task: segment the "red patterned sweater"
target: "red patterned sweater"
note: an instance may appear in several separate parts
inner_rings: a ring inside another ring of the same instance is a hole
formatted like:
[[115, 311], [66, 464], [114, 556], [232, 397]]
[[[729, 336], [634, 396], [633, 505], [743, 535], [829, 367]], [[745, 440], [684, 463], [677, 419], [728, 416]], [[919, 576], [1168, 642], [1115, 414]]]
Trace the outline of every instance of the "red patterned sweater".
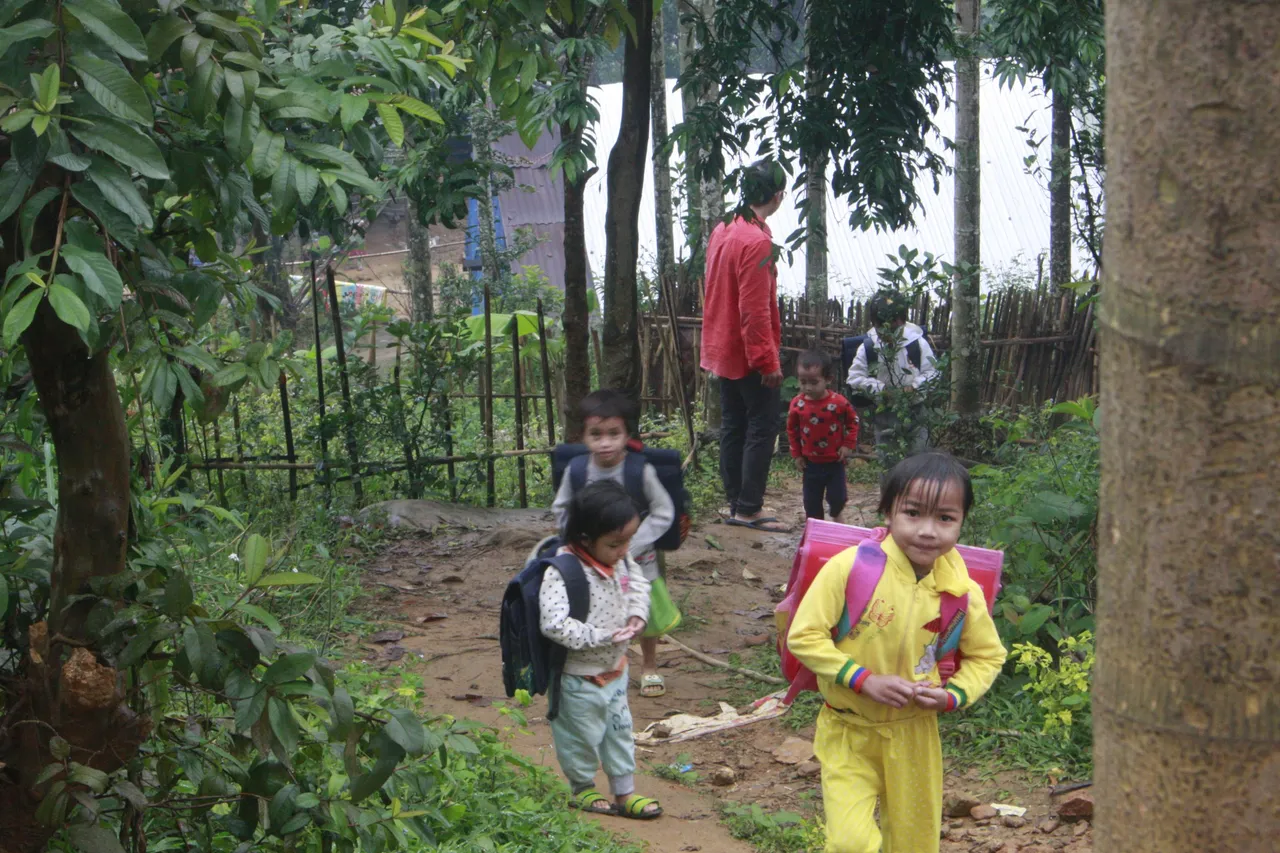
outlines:
[[840, 447], [856, 448], [859, 426], [858, 415], [846, 398], [839, 394], [829, 391], [820, 400], [811, 400], [803, 394], [797, 395], [790, 404], [787, 426], [791, 455], [817, 463], [826, 463], [838, 461]]

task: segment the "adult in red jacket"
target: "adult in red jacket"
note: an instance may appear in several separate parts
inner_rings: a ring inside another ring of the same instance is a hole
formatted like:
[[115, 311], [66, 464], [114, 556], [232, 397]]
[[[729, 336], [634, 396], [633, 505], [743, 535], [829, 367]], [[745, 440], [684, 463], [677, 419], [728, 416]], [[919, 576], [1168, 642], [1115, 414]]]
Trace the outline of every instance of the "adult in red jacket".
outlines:
[[722, 408], [720, 469], [730, 511], [729, 524], [785, 533], [787, 527], [763, 511], [764, 496], [779, 425], [782, 375], [780, 363], [781, 330], [777, 299], [777, 278], [772, 235], [765, 221], [779, 208], [786, 188], [781, 170], [769, 160], [752, 164], [744, 178], [742, 204], [731, 222], [717, 225], [708, 241], [705, 275], [705, 302], [700, 366], [719, 378]]

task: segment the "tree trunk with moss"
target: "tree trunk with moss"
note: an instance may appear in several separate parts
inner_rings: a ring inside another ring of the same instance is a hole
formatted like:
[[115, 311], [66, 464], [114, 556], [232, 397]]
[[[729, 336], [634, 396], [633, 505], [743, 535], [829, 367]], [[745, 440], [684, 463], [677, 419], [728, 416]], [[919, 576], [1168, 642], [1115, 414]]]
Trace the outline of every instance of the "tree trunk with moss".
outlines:
[[981, 275], [980, 234], [981, 211], [980, 162], [980, 61], [978, 39], [981, 9], [980, 0], [957, 0], [957, 10], [961, 47], [956, 63], [955, 216], [955, 255], [956, 271], [953, 277], [951, 308], [951, 405], [956, 414], [976, 416], [980, 410], [982, 385], [980, 335]]
[[1072, 281], [1072, 168], [1071, 164], [1072, 116], [1070, 95], [1055, 91], [1053, 95], [1051, 113], [1050, 223], [1050, 283], [1056, 288], [1063, 288]]
[[1105, 245], [1101, 354], [1102, 479], [1099, 524], [1098, 662], [1094, 690], [1095, 748], [1098, 814], [1095, 848], [1100, 853], [1187, 853], [1273, 851], [1280, 828], [1280, 657], [1275, 652], [1280, 591], [1280, 288], [1274, 251], [1280, 228], [1280, 159], [1274, 155], [1280, 132], [1280, 5], [1233, 0], [1209, 4], [1192, 0], [1113, 0], [1108, 5], [1108, 230]]
[[412, 203], [408, 219], [408, 241], [409, 255], [405, 265], [406, 283], [410, 292], [413, 321], [419, 323], [432, 321], [434, 312], [434, 292], [429, 230], [420, 220], [416, 202]]

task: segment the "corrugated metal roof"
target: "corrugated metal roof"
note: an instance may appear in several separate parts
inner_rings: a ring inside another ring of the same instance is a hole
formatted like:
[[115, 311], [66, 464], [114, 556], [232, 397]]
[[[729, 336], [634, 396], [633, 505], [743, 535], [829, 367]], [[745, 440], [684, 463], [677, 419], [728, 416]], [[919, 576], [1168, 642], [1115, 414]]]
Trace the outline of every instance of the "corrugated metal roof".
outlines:
[[516, 229], [530, 229], [539, 240], [538, 245], [515, 262], [517, 266], [535, 265], [542, 269], [553, 286], [564, 289], [563, 235], [564, 231], [563, 186], [560, 178], [552, 176], [548, 164], [559, 139], [558, 131], [544, 132], [533, 149], [527, 148], [516, 133], [495, 142], [494, 150], [513, 161], [514, 185], [499, 192], [499, 202], [505, 233], [513, 238]]
[[[1049, 251], [1049, 216], [1047, 176], [1028, 175], [1023, 160], [1030, 152], [1025, 131], [1017, 128], [1034, 129], [1039, 140], [1050, 138], [1050, 99], [1033, 82], [1004, 89], [993, 79], [990, 66], [985, 66], [981, 89], [982, 186], [981, 247], [983, 266], [988, 269], [1035, 264], [1036, 257]], [[935, 193], [932, 176], [921, 175], [916, 185], [921, 202], [913, 228], [887, 233], [852, 231], [848, 225], [848, 205], [828, 194], [828, 262], [831, 296], [839, 297], [867, 293], [875, 287], [877, 270], [900, 245], [931, 252], [945, 260], [953, 258], [954, 178], [942, 175]], [[603, 270], [605, 248], [606, 174], [604, 168], [589, 181], [586, 193], [586, 222], [589, 259], [597, 275]], [[605, 164], [621, 123], [621, 83], [592, 90], [600, 108], [598, 163]], [[639, 223], [642, 259], [655, 257], [655, 229], [650, 165], [647, 169]], [[794, 193], [789, 193], [781, 208], [769, 222], [776, 242], [782, 243], [800, 224]], [[779, 268], [780, 289], [788, 293], [803, 293], [805, 265], [802, 251], [787, 264], [785, 257]], [[668, 80], [668, 119], [672, 127], [682, 119], [682, 103], [672, 80]], [[955, 117], [952, 106], [944, 106], [934, 120], [947, 136], [954, 136]], [[937, 137], [930, 145], [952, 163], [954, 156]], [[1087, 268], [1087, 256], [1076, 246], [1074, 264], [1077, 270]], [[1047, 159], [1047, 141], [1040, 152], [1042, 161]]]

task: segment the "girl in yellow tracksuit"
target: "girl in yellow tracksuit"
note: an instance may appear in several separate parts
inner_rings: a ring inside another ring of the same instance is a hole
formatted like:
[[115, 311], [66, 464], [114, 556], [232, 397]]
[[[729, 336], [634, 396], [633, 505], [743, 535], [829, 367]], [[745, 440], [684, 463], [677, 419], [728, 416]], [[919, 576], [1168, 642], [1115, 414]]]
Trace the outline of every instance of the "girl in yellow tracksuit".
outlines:
[[[839, 643], [832, 639], [845, 607], [845, 591], [856, 548], [837, 554], [822, 568], [797, 609], [788, 634], [788, 649], [816, 675], [826, 703], [818, 718], [814, 747], [821, 765], [828, 853], [936, 853], [939, 849], [943, 773], [937, 714], [970, 706], [989, 689], [1007, 657], [978, 584], [970, 578], [955, 545], [974, 497], [966, 469], [947, 453], [924, 453], [906, 458], [889, 473], [882, 488], [880, 509], [890, 531], [881, 545], [887, 557], [884, 572], [858, 624]], [[936, 664], [942, 593], [967, 594], [968, 603], [959, 644], [961, 663], [944, 688]], [[883, 829], [876, 827], [874, 812], [878, 798]]]

